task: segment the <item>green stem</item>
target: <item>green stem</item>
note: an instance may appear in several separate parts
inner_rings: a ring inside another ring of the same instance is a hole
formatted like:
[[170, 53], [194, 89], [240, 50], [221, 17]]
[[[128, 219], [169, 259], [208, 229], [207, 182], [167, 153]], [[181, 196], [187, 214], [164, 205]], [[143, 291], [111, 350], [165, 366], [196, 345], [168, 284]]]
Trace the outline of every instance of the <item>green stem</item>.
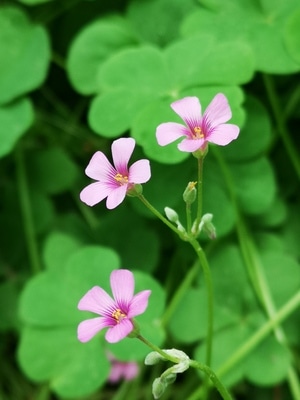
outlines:
[[211, 274], [209, 265], [205, 254], [203, 250], [196, 239], [190, 239], [189, 241], [196, 253], [200, 262], [203, 271], [207, 294], [208, 319], [207, 333], [206, 342], [206, 366], [210, 366], [211, 362], [212, 352], [213, 324], [213, 316], [214, 312], [213, 307], [213, 288]]
[[198, 227], [200, 223], [202, 215], [202, 210], [203, 194], [202, 196], [203, 190], [203, 166], [204, 156], [197, 158], [198, 162], [198, 172], [197, 191], [197, 208], [196, 227], [196, 231], [198, 231]]
[[291, 140], [286, 126], [284, 117], [281, 106], [279, 102], [274, 83], [271, 76], [263, 73], [263, 80], [265, 85], [269, 100], [274, 116], [277, 127], [278, 132], [281, 137], [283, 143], [292, 163], [297, 174], [300, 179], [300, 158], [296, 151], [296, 147]]
[[187, 231], [189, 235], [191, 232], [192, 225], [191, 210], [191, 204], [187, 202], [186, 203], [186, 215], [187, 227]]
[[190, 366], [194, 368], [199, 369], [205, 373], [211, 381], [220, 394], [224, 400], [232, 400], [231, 396], [224, 385], [221, 382], [213, 370], [212, 370], [207, 366], [196, 361], [192, 360], [190, 362]]
[[[291, 314], [299, 308], [300, 304], [300, 292], [298, 292], [278, 311], [276, 313], [271, 320], [268, 321], [257, 331], [242, 345], [235, 351], [232, 355], [217, 371], [218, 376], [221, 377], [227, 374], [234, 367], [257, 347], [270, 333], [275, 328]], [[201, 395], [203, 391], [203, 387], [195, 391], [187, 400], [198, 400]], [[296, 392], [297, 397], [294, 399], [299, 399], [300, 392]], [[293, 377], [297, 376], [293, 372]]]
[[166, 225], [182, 239], [185, 240], [183, 234], [168, 220], [154, 207], [148, 201], [143, 195], [139, 195], [138, 197], [147, 208], [156, 216]]
[[[231, 396], [216, 375], [208, 366], [194, 360], [190, 360], [188, 365], [194, 368], [203, 371], [212, 382], [213, 384], [222, 396], [224, 400], [232, 400]], [[170, 361], [176, 364], [180, 363], [181, 360], [179, 358], [173, 357], [168, 354], [157, 346], [146, 339], [141, 335], [139, 334], [135, 337], [140, 340], [154, 351], [161, 355], [165, 359]]]
[[149, 341], [140, 334], [139, 334], [135, 337], [138, 339], [154, 351], [160, 354], [163, 358], [172, 362], [176, 364], [180, 362], [180, 361], [181, 360], [176, 357], [171, 356], [165, 352], [157, 346], [151, 342]]
[[[207, 341], [206, 354], [206, 364], [209, 366], [211, 362], [212, 347], [213, 325], [213, 292], [211, 275], [209, 265], [205, 254], [203, 250], [200, 246], [197, 240], [191, 235], [187, 237], [185, 236], [173, 225], [164, 217], [148, 202], [144, 196], [140, 195], [138, 197], [148, 209], [177, 234], [181, 238], [186, 241], [190, 243], [194, 249], [198, 257], [201, 266], [203, 270], [207, 293], [208, 315]], [[180, 293], [180, 296], [186, 288], [186, 286], [184, 286]], [[190, 276], [187, 282], [190, 282]], [[193, 276], [193, 273], [190, 275]]]
[[23, 154], [23, 151], [20, 144], [16, 147], [15, 155], [16, 169], [18, 189], [19, 193], [20, 204], [22, 215], [25, 234], [25, 239], [27, 243], [27, 247], [31, 268], [33, 274], [40, 272], [42, 268], [41, 267], [38, 249], [34, 224], [31, 204], [28, 185]]

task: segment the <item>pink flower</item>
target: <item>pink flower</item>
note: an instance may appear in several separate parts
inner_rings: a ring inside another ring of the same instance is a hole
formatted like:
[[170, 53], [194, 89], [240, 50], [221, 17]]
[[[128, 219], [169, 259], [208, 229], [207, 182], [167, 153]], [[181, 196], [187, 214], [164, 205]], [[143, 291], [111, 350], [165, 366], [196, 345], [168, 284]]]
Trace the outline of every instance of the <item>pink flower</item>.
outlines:
[[110, 353], [109, 352], [108, 357], [108, 358], [111, 363], [111, 367], [110, 374], [107, 380], [111, 383], [116, 383], [123, 379], [127, 380], [128, 381], [133, 379], [138, 375], [139, 369], [138, 364], [135, 362], [123, 362], [118, 360]]
[[226, 145], [238, 137], [239, 129], [238, 125], [228, 124], [224, 124], [233, 117], [226, 97], [222, 93], [218, 93], [213, 99], [206, 109], [202, 117], [201, 105], [198, 97], [186, 97], [172, 103], [171, 108], [182, 118], [186, 125], [171, 122], [160, 124], [157, 128], [156, 135], [159, 145], [164, 146], [174, 141], [183, 136], [186, 136], [178, 145], [179, 150], [187, 152], [194, 152], [198, 150], [205, 150], [208, 142], [214, 143], [220, 145]]
[[96, 286], [87, 292], [79, 302], [78, 309], [93, 312], [101, 316], [90, 319], [84, 321], [79, 324], [77, 333], [78, 339], [82, 342], [86, 342], [93, 338], [96, 334], [104, 328], [109, 328], [105, 336], [106, 340], [111, 343], [117, 342], [124, 338], [131, 333], [134, 328], [132, 318], [143, 313], [146, 309], [148, 305], [148, 298], [151, 292], [150, 290], [145, 290], [134, 295], [134, 278], [132, 272], [124, 269], [112, 271], [110, 278], [110, 283], [114, 299], [112, 299], [108, 293], [100, 287]]
[[94, 154], [89, 163], [85, 171], [86, 175], [97, 181], [89, 185], [82, 190], [80, 194], [80, 200], [90, 206], [92, 206], [107, 198], [106, 205], [108, 209], [112, 209], [118, 206], [124, 199], [128, 191], [133, 188], [135, 184], [139, 184], [147, 182], [150, 178], [151, 174], [149, 161], [145, 159], [137, 161], [128, 168], [128, 163], [135, 146], [135, 140], [131, 138], [121, 138], [112, 142], [112, 156], [114, 165], [111, 165], [104, 153], [99, 151]]

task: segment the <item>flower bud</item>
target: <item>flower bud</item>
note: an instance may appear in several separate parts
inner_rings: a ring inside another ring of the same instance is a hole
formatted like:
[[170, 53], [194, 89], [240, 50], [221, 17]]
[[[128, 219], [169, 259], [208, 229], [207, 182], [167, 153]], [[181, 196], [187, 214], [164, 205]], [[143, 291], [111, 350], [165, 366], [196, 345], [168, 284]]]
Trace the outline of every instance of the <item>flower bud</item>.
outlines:
[[167, 217], [169, 221], [175, 223], [176, 225], [179, 221], [179, 219], [178, 215], [175, 210], [172, 209], [168, 207], [165, 207], [164, 210]]
[[195, 187], [197, 183], [198, 182], [189, 182], [183, 194], [183, 199], [187, 204], [191, 204], [196, 200], [197, 192]]
[[163, 394], [167, 386], [167, 384], [160, 378], [156, 378], [153, 382], [152, 388], [152, 392], [155, 399], [156, 399], [160, 398]]
[[158, 362], [162, 360], [162, 359], [161, 355], [157, 352], [153, 351], [154, 352], [150, 352], [146, 357], [144, 362], [146, 366], [147, 365], [154, 365], [158, 363]]
[[207, 213], [202, 216], [201, 221], [199, 225], [199, 232], [203, 231], [202, 230], [207, 234], [210, 239], [215, 239], [216, 237], [216, 229], [212, 222], [213, 214], [209, 213]]

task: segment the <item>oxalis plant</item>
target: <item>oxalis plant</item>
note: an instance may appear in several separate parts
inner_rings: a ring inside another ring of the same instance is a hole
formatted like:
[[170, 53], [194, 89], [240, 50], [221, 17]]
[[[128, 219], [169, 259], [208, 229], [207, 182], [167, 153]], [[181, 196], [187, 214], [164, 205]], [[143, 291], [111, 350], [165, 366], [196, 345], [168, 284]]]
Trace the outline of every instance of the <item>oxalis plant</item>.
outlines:
[[[207, 313], [206, 353], [203, 360], [193, 360], [186, 353], [179, 349], [162, 349], [143, 336], [143, 328], [139, 324], [135, 317], [146, 312], [152, 290], [144, 290], [134, 295], [135, 282], [133, 273], [126, 269], [113, 270], [110, 276], [110, 283], [113, 299], [101, 286], [94, 286], [79, 300], [78, 309], [98, 314], [99, 316], [82, 321], [78, 327], [78, 340], [84, 343], [92, 340], [103, 329], [108, 328], [105, 335], [106, 342], [115, 343], [127, 337], [138, 340], [153, 350], [145, 357], [145, 364], [151, 366], [163, 361], [171, 363], [160, 376], [153, 379], [152, 392], [155, 399], [160, 398], [171, 384], [176, 380], [177, 375], [185, 372], [190, 368], [195, 368], [206, 374], [201, 387], [203, 398], [207, 398], [212, 385], [224, 400], [232, 399], [230, 393], [211, 367], [212, 351], [219, 351], [213, 347], [214, 317], [214, 303], [213, 284], [210, 267], [205, 253], [198, 240], [200, 233], [205, 232], [211, 240], [216, 238], [216, 228], [213, 223], [213, 215], [209, 213], [203, 214], [202, 209], [203, 177], [204, 162], [209, 152], [209, 144], [225, 146], [239, 136], [239, 126], [227, 122], [233, 117], [226, 95], [217, 93], [203, 114], [199, 99], [193, 96], [180, 99], [171, 104], [171, 108], [180, 116], [184, 123], [166, 122], [159, 125], [156, 130], [156, 137], [159, 145], [164, 146], [179, 139], [178, 150], [190, 153], [194, 157], [197, 170], [197, 180], [188, 182], [182, 196], [185, 204], [185, 219], [169, 206], [164, 207], [165, 215], [161, 214], [143, 195], [142, 185], [151, 179], [150, 163], [147, 159], [138, 160], [130, 166], [128, 164], [135, 147], [135, 140], [131, 138], [121, 138], [113, 142], [111, 146], [113, 165], [102, 151], [97, 151], [91, 159], [85, 171], [87, 176], [95, 180], [81, 191], [80, 199], [89, 206], [94, 206], [106, 198], [107, 209], [114, 209], [122, 203], [126, 196], [136, 197], [165, 225], [182, 240], [189, 243], [199, 262], [183, 278], [180, 286], [175, 292], [174, 298], [178, 301], [183, 288], [190, 284], [196, 274], [203, 274], [206, 287], [207, 305]], [[203, 314], [203, 304], [185, 312]], [[130, 345], [135, 346], [133, 340]]]

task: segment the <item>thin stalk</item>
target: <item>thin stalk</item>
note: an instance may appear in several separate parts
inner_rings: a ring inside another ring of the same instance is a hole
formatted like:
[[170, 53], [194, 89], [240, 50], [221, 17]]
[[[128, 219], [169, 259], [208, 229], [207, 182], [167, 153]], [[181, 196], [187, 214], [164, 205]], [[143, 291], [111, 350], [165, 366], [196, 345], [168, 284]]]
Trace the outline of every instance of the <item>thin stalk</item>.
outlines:
[[142, 336], [142, 335], [139, 334], [135, 337], [138, 339], [154, 351], [161, 355], [164, 359], [168, 360], [176, 364], [180, 362], [180, 359], [179, 359], [168, 354], [161, 349], [157, 346]]
[[197, 191], [197, 207], [196, 228], [197, 230], [200, 223], [202, 215], [203, 192], [203, 166], [204, 156], [197, 158], [198, 162], [198, 172]]
[[296, 150], [296, 146], [293, 143], [290, 137], [286, 126], [284, 117], [281, 106], [279, 102], [278, 96], [276, 92], [275, 86], [271, 76], [266, 74], [262, 74], [264, 83], [275, 120], [277, 126], [276, 127], [291, 161], [292, 164], [299, 178], [300, 178], [300, 158]]
[[147, 208], [156, 216], [165, 224], [174, 232], [181, 238], [185, 240], [181, 232], [168, 220], [154, 207], [148, 201], [143, 195], [139, 195], [138, 197]]
[[27, 245], [27, 249], [29, 257], [32, 273], [36, 274], [42, 270], [39, 255], [35, 229], [34, 225], [33, 216], [30, 198], [28, 185], [23, 154], [23, 149], [22, 151], [21, 145], [18, 145], [15, 152], [16, 173], [17, 177], [17, 182], [19, 194], [20, 204], [22, 215], [23, 223], [25, 234], [25, 238]]
[[218, 391], [224, 400], [232, 400], [231, 396], [224, 385], [222, 383], [214, 372], [207, 366], [196, 361], [192, 360], [190, 361], [190, 365], [194, 368], [198, 369], [205, 373], [209, 379], [210, 379], [214, 386]]
[[188, 202], [186, 202], [186, 214], [187, 230], [188, 234], [192, 233], [191, 232], [192, 225], [191, 208], [191, 204]]
[[205, 254], [203, 250], [196, 239], [192, 239], [189, 241], [196, 253], [200, 262], [203, 272], [205, 282], [206, 286], [207, 296], [208, 318], [207, 334], [206, 339], [206, 360], [205, 364], [209, 367], [211, 363], [212, 351], [213, 326], [214, 313], [213, 300], [213, 290], [212, 279], [209, 265]]

